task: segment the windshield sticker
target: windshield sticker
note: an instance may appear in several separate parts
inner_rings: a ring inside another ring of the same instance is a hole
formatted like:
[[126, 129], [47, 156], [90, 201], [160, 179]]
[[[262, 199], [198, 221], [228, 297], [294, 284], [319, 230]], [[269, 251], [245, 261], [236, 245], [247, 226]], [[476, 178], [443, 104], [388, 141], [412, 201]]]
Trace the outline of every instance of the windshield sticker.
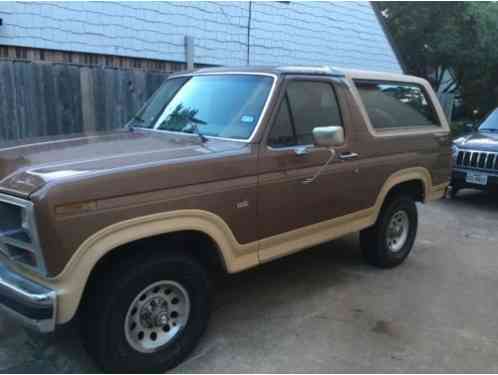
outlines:
[[254, 116], [248, 115], [243, 115], [240, 120], [243, 123], [249, 123], [249, 124], [254, 122]]

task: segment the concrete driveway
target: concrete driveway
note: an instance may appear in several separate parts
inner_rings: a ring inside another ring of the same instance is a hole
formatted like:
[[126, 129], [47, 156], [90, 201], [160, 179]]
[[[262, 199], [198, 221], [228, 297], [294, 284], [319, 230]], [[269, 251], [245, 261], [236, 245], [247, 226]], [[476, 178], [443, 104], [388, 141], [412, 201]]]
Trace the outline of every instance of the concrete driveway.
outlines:
[[[391, 270], [380, 270], [369, 267], [362, 262], [356, 236], [351, 236], [238, 275], [224, 278], [218, 294], [209, 330], [193, 355], [177, 371], [181, 372], [234, 371], [268, 372], [279, 371], [360, 371], [485, 370], [498, 371], [498, 198], [477, 192], [464, 192], [455, 201], [443, 200], [420, 207], [420, 230], [414, 251], [402, 266]], [[30, 334], [11, 322], [0, 318], [0, 372], [94, 372], [98, 371], [84, 352], [75, 331], [66, 330], [48, 338]]]

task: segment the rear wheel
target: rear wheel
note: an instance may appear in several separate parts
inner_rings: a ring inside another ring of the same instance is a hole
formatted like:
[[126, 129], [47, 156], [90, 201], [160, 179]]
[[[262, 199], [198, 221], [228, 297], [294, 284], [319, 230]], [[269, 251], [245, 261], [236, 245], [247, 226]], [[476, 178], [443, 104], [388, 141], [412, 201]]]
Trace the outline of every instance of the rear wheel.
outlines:
[[209, 314], [208, 278], [204, 268], [193, 259], [183, 254], [161, 254], [144, 259], [137, 258], [129, 259], [113, 269], [96, 282], [85, 304], [83, 318], [83, 335], [88, 351], [105, 371], [125, 373], [161, 372], [175, 367], [192, 351], [206, 327]]
[[394, 267], [402, 263], [406, 258], [410, 252], [413, 246], [417, 232], [418, 220], [417, 209], [414, 200], [409, 196], [400, 195], [390, 198], [384, 205], [374, 226], [365, 230], [360, 233], [360, 243], [365, 258], [367, 262], [377, 267], [386, 268]]

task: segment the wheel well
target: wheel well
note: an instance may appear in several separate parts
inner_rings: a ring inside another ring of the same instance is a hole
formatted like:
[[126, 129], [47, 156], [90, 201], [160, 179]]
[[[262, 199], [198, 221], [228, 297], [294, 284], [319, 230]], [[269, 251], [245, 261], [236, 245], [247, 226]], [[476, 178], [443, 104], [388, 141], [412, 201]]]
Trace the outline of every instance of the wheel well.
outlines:
[[396, 195], [402, 194], [411, 196], [415, 201], [420, 202], [424, 202], [426, 197], [425, 196], [425, 189], [424, 184], [422, 180], [412, 180], [403, 182], [391, 188], [386, 197], [384, 201], [388, 201], [392, 197]]
[[98, 262], [92, 270], [92, 274], [101, 270], [118, 261], [119, 262], [121, 258], [134, 255], [138, 251], [144, 251], [145, 248], [152, 252], [161, 251], [168, 251], [168, 246], [177, 251], [183, 251], [196, 259], [210, 270], [226, 270], [225, 265], [216, 243], [205, 233], [198, 231], [178, 231], [180, 232], [169, 233], [146, 238], [134, 241], [116, 248], [108, 253], [102, 258]]
[[116, 248], [112, 250], [99, 260], [92, 270], [87, 281], [81, 300], [82, 302], [86, 300], [86, 296], [93, 287], [98, 287], [98, 280], [100, 276], [105, 274], [105, 271], [130, 257], [136, 256], [137, 252], [147, 252], [143, 255], [161, 251], [168, 251], [168, 246], [172, 249], [183, 251], [196, 259], [211, 272], [216, 273], [226, 272], [226, 266], [217, 245], [211, 237], [204, 233], [199, 231], [181, 231], [154, 236], [134, 241]]

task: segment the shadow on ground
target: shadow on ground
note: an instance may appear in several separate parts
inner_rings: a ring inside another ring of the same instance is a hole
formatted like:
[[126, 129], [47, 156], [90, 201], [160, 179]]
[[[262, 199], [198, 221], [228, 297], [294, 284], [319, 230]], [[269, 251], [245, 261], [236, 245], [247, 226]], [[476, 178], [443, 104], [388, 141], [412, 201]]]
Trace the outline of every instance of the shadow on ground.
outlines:
[[451, 205], [465, 209], [478, 210], [482, 210], [498, 212], [498, 192], [486, 192], [477, 190], [469, 189], [465, 189], [458, 192], [457, 196], [453, 199], [449, 200], [441, 200], [446, 205]]

